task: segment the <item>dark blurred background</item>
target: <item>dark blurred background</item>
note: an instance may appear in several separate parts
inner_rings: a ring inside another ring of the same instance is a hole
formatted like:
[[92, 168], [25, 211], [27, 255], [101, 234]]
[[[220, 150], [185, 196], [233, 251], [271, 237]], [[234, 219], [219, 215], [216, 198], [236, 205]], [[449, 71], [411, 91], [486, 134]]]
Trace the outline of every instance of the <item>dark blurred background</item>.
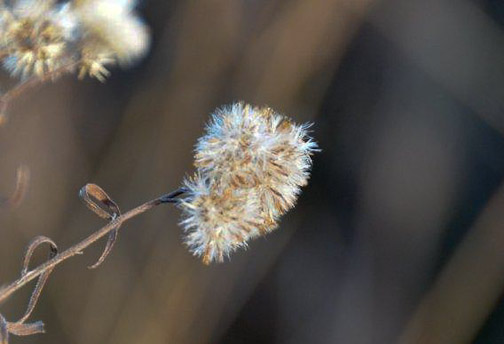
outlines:
[[[129, 222], [121, 230], [119, 241], [109, 259], [97, 270], [85, 269], [100, 255], [99, 244], [56, 268], [31, 319], [45, 321], [47, 334], [13, 339], [11, 343], [149, 343], [227, 343], [232, 344], [273, 343], [504, 343], [504, 189], [500, 187], [504, 172], [504, 2], [499, 0], [224, 0], [184, 1], [148, 0], [139, 3], [139, 11], [152, 28], [153, 43], [149, 55], [132, 69], [112, 69], [112, 77], [105, 83], [68, 77], [33, 90], [12, 104], [10, 122], [0, 129], [0, 191], [6, 195], [13, 190], [16, 166], [26, 163], [32, 175], [26, 199], [17, 210], [0, 210], [0, 285], [18, 278], [24, 245], [35, 235], [48, 235], [65, 249], [104, 224], [81, 204], [76, 193], [88, 181], [101, 185], [125, 210], [178, 187], [185, 175], [192, 173], [192, 148], [211, 112], [218, 106], [240, 100], [257, 105], [268, 105], [300, 122], [313, 121], [313, 135], [323, 151], [315, 156], [312, 178], [294, 209], [284, 217], [278, 231], [252, 242], [248, 250], [239, 252], [228, 262], [207, 267], [189, 254], [181, 242], [178, 209], [162, 206]], [[31, 289], [26, 287], [2, 306], [2, 313], [11, 321], [21, 316]]]

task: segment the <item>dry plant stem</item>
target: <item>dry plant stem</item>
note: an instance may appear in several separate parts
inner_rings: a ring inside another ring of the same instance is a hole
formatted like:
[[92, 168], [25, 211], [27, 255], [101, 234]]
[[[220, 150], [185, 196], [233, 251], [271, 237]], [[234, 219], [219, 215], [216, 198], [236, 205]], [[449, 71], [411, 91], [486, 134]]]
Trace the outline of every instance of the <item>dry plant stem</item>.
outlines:
[[67, 259], [76, 255], [82, 254], [83, 250], [111, 232], [120, 226], [125, 222], [163, 203], [178, 203], [177, 197], [186, 192], [186, 189], [178, 189], [178, 190], [147, 202], [119, 216], [97, 231], [92, 234], [85, 239], [57, 255], [53, 258], [28, 272], [17, 280], [6, 286], [0, 289], [0, 303], [4, 301], [16, 291], [45, 272], [50, 270]]
[[21, 82], [13, 88], [3, 94], [0, 98], [0, 113], [5, 114], [11, 101], [18, 97], [24, 93], [28, 90], [45, 82], [53, 79], [63, 74], [72, 70], [81, 62], [71, 62], [41, 76], [35, 76]]
[[10, 209], [15, 208], [20, 205], [24, 198], [26, 194], [28, 188], [30, 177], [30, 171], [27, 166], [22, 165], [18, 167], [16, 175], [16, 184], [14, 192], [8, 197], [0, 196], [0, 208], [5, 208]]

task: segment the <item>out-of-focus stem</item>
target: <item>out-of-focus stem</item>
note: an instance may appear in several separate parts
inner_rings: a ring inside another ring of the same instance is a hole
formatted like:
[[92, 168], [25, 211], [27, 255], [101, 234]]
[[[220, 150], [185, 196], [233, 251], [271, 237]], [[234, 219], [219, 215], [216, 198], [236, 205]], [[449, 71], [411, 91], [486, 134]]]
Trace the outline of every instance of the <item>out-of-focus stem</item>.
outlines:
[[473, 227], [439, 275], [430, 291], [425, 295], [399, 340], [399, 344], [422, 344], [471, 343], [500, 298], [504, 289], [504, 219], [503, 215], [504, 205], [504, 185], [489, 203]]
[[80, 63], [78, 62], [71, 62], [44, 74], [43, 76], [34, 76], [26, 80], [21, 82], [3, 94], [0, 98], [0, 125], [6, 121], [6, 113], [10, 104], [12, 100], [16, 99], [30, 89], [50, 80], [54, 79], [56, 77], [71, 71]]

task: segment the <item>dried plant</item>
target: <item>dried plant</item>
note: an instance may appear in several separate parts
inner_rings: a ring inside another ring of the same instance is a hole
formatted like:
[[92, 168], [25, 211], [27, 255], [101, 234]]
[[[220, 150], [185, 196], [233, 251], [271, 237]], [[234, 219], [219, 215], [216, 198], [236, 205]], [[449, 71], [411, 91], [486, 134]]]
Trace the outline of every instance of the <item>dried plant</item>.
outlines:
[[148, 28], [134, 12], [135, 0], [72, 0], [62, 3], [55, 0], [18, 0], [16, 1], [0, 1], [0, 58], [3, 66], [12, 76], [21, 78], [20, 83], [0, 97], [0, 124], [5, 123], [7, 109], [10, 102], [30, 88], [46, 81], [55, 79], [66, 74], [77, 72], [80, 79], [88, 75], [103, 82], [109, 75], [108, 67], [118, 63], [128, 67], [147, 52], [150, 42], [150, 34]]
[[[186, 243], [194, 254], [201, 257], [206, 265], [213, 261], [222, 262], [224, 257], [240, 247], [246, 246], [247, 241], [269, 232], [276, 227], [280, 216], [294, 205], [301, 186], [306, 185], [311, 165], [311, 157], [317, 146], [307, 134], [308, 125], [299, 125], [267, 108], [257, 108], [240, 103], [217, 110], [207, 129], [207, 134], [199, 140], [196, 150], [196, 174], [185, 181], [181, 188], [145, 203], [123, 214], [116, 203], [96, 184], [88, 184], [82, 188], [79, 194], [86, 206], [109, 223], [82, 241], [59, 253], [56, 244], [51, 239], [41, 236], [32, 240], [28, 246], [23, 261], [21, 275], [18, 279], [0, 290], [0, 303], [29, 282], [39, 278], [24, 316], [16, 322], [8, 322], [0, 315], [0, 344], [7, 343], [9, 333], [15, 335], [30, 335], [44, 331], [42, 322], [26, 323], [37, 302], [43, 287], [54, 267], [69, 258], [80, 254], [88, 247], [108, 234], [107, 245], [98, 261], [89, 268], [97, 268], [110, 253], [117, 239], [119, 229], [123, 223], [161, 204], [170, 203], [178, 204], [185, 215], [181, 223], [186, 233]], [[41, 244], [50, 244], [49, 260], [29, 271], [29, 265], [32, 254]]]
[[[193, 254], [201, 258], [206, 265], [214, 261], [221, 262], [238, 248], [247, 246], [248, 241], [276, 229], [281, 216], [295, 205], [301, 187], [306, 185], [312, 163], [311, 157], [318, 147], [308, 134], [309, 124], [300, 125], [266, 107], [254, 107], [240, 102], [216, 110], [203, 136], [196, 145], [195, 164], [196, 171], [192, 177], [186, 179], [179, 189], [147, 202], [122, 214], [120, 208], [104, 190], [95, 184], [87, 184], [80, 191], [79, 196], [88, 208], [108, 223], [80, 242], [61, 252], [53, 240], [41, 235], [30, 242], [25, 252], [20, 278], [0, 289], [0, 303], [31, 281], [37, 280], [25, 313], [19, 321], [9, 322], [0, 314], [0, 344], [7, 344], [9, 335], [23, 336], [44, 332], [43, 322], [27, 322], [53, 269], [68, 258], [81, 254], [88, 247], [103, 237], [108, 237], [104, 251], [92, 268], [98, 267], [111, 252], [123, 223], [161, 204], [177, 204], [183, 212], [182, 226], [185, 233], [185, 243]], [[88, 75], [103, 81], [109, 73], [106, 66], [117, 62], [127, 64], [142, 56], [147, 50], [149, 39], [148, 29], [132, 10], [136, 2], [129, 0], [77, 0], [61, 3], [54, 0], [22, 0], [6, 2], [0, 0], [0, 56], [7, 71], [14, 77], [21, 77], [21, 83], [0, 96], [1, 113], [4, 117], [11, 101], [32, 87], [67, 73], [77, 71], [79, 78]], [[25, 167], [19, 167], [16, 188], [11, 197], [0, 200], [4, 206], [11, 207], [18, 205], [26, 192], [30, 171]], [[49, 260], [32, 269], [28, 268], [34, 251], [44, 244], [50, 246]]]
[[24, 198], [26, 194], [28, 188], [30, 177], [30, 171], [27, 166], [22, 165], [17, 169], [16, 176], [16, 180], [15, 189], [9, 197], [0, 197], [0, 207], [12, 209], [20, 205]]
[[34, 75], [41, 77], [64, 66], [75, 65], [79, 71], [80, 76], [89, 75], [103, 81], [108, 74], [105, 66], [117, 62], [129, 62], [141, 56], [147, 51], [149, 36], [147, 28], [139, 18], [132, 12], [135, 2], [130, 0], [77, 0], [60, 3], [55, 0], [19, 0], [11, 4], [3, 3], [0, 9], [0, 50], [3, 57], [3, 65], [13, 75], [25, 78]]
[[186, 218], [182, 223], [187, 233], [186, 243], [194, 254], [202, 257], [207, 264], [214, 260], [221, 261], [231, 252], [240, 247], [246, 246], [248, 240], [276, 229], [278, 218], [294, 205], [300, 190], [307, 182], [311, 165], [311, 155], [318, 147], [307, 134], [308, 125], [297, 125], [288, 118], [276, 113], [270, 107], [259, 108], [239, 103], [217, 110], [207, 128], [207, 134], [198, 141], [195, 158], [196, 174], [184, 183], [189, 195], [181, 204]]

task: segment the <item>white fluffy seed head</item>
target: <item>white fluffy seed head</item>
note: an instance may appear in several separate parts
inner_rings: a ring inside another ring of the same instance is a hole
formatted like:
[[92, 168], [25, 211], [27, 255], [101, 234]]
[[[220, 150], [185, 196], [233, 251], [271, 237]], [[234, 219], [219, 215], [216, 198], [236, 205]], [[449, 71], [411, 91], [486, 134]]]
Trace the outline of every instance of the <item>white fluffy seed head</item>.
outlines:
[[128, 0], [87, 0], [77, 2], [75, 6], [75, 13], [82, 28], [82, 34], [84, 38], [84, 45], [89, 45], [96, 46], [96, 49], [105, 49], [113, 53], [121, 63], [129, 63], [136, 60], [145, 54], [150, 44], [150, 36], [148, 28], [142, 20], [138, 17], [134, 11], [136, 1]]
[[5, 55], [3, 62], [5, 68], [13, 75], [26, 77], [34, 74], [40, 76], [57, 68], [67, 61], [67, 57], [69, 34], [69, 19], [62, 23], [62, 18], [66, 17], [62, 6], [56, 5], [54, 1], [44, 0], [19, 0], [11, 7], [0, 5], [0, 47]]
[[180, 203], [185, 217], [181, 223], [186, 233], [185, 243], [194, 254], [202, 258], [204, 263], [208, 264], [213, 261], [221, 261], [237, 248], [246, 246], [247, 240], [259, 233], [260, 220], [257, 216], [259, 209], [258, 199], [247, 191], [233, 188], [221, 189], [213, 188], [210, 181], [201, 175], [196, 175], [192, 178], [185, 181], [185, 187], [188, 191], [186, 198]]
[[311, 156], [318, 146], [308, 135], [307, 130], [310, 125], [297, 125], [285, 116], [281, 115], [266, 107], [262, 108], [253, 107], [241, 103], [237, 103], [217, 110], [206, 130], [207, 134], [199, 140], [196, 150], [195, 164], [208, 178], [224, 185], [231, 185], [238, 188], [255, 189], [262, 203], [263, 208], [274, 217], [280, 216], [294, 206], [301, 187], [306, 185], [312, 163]]
[[[260, 108], [240, 103], [221, 108], [216, 111], [206, 129], [206, 134], [200, 138], [196, 146], [195, 163], [198, 173], [205, 182], [206, 187], [214, 194], [223, 194], [224, 190], [232, 190], [242, 195], [232, 203], [237, 208], [245, 195], [258, 206], [249, 207], [248, 215], [254, 210], [255, 225], [249, 234], [242, 236], [245, 241], [270, 231], [276, 228], [279, 217], [295, 205], [302, 186], [306, 185], [312, 163], [311, 156], [317, 149], [317, 145], [309, 136], [307, 132], [309, 125], [297, 125], [285, 116], [281, 115], [266, 107]], [[197, 221], [192, 221], [193, 229], [198, 227]], [[232, 207], [226, 209], [223, 213], [236, 210]], [[215, 247], [212, 240], [203, 241]], [[187, 201], [196, 208], [200, 206]]]
[[150, 34], [147, 26], [137, 15], [134, 10], [137, 1], [129, 0], [77, 0], [62, 2], [55, 0], [19, 0], [11, 2], [0, 2], [0, 48], [4, 67], [14, 76], [30, 77], [34, 75], [43, 76], [62, 67], [78, 65], [79, 77], [87, 75], [103, 81], [109, 74], [106, 67], [118, 63], [129, 65], [145, 55], [150, 45]]

